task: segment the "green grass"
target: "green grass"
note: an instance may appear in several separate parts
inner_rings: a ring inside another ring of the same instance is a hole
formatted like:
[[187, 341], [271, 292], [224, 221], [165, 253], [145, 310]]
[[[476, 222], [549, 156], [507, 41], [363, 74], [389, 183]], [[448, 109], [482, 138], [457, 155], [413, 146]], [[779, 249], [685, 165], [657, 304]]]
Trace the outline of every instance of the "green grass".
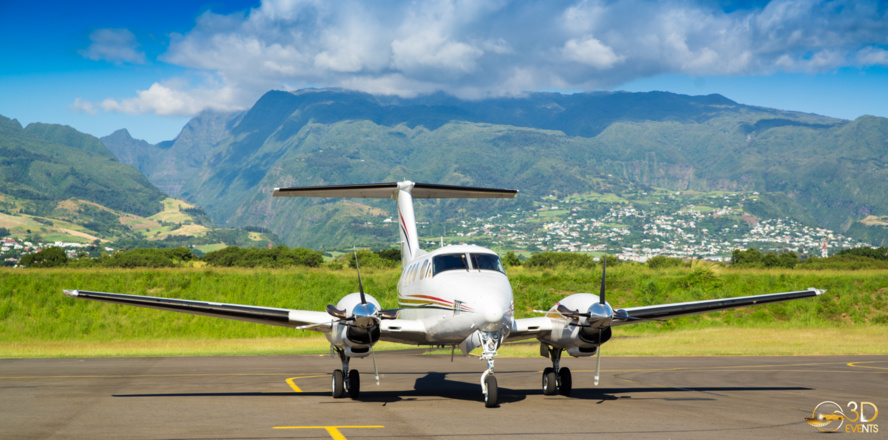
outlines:
[[[291, 352], [318, 333], [227, 320], [72, 299], [62, 295], [62, 289], [80, 289], [311, 310], [320, 310], [358, 288], [354, 271], [321, 269], [249, 269], [179, 268], [158, 270], [90, 269], [0, 269], [0, 357], [137, 354], [151, 355]], [[652, 270], [644, 266], [625, 264], [608, 268], [608, 300], [615, 308], [799, 290], [812, 287], [830, 290], [822, 297], [618, 327], [608, 353], [616, 355], [623, 339], [646, 343], [623, 350], [627, 354], [669, 354], [720, 353], [805, 354], [841, 352], [888, 354], [888, 298], [888, 271], [819, 271], [722, 269], [719, 273], [683, 268]], [[536, 316], [531, 310], [548, 308], [567, 295], [577, 292], [598, 292], [600, 269], [542, 270], [513, 267], [508, 269], [513, 288], [517, 318]], [[363, 269], [364, 288], [387, 308], [396, 306], [398, 269]], [[133, 352], [124, 350], [126, 346], [144, 347]]]

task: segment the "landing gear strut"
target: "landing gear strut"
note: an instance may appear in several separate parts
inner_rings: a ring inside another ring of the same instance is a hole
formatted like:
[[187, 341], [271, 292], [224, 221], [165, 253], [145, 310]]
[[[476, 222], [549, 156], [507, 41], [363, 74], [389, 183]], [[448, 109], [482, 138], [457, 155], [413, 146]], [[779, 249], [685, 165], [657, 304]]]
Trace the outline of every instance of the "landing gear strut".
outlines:
[[541, 347], [541, 352], [545, 351], [551, 360], [554, 366], [545, 368], [542, 375], [542, 387], [544, 395], [554, 395], [557, 393], [566, 396], [570, 395], [572, 388], [572, 378], [570, 370], [566, 367], [560, 367], [560, 361], [563, 349], [553, 347], [543, 344]]
[[336, 348], [338, 354], [342, 363], [342, 369], [334, 370], [332, 376], [332, 397], [337, 398], [341, 398], [347, 390], [350, 398], [354, 399], [358, 399], [360, 395], [360, 378], [358, 370], [349, 370], [349, 358], [342, 349]]
[[481, 332], [482, 350], [481, 359], [486, 360], [488, 364], [488, 369], [482, 374], [481, 383], [485, 401], [485, 407], [490, 408], [498, 406], [498, 391], [496, 378], [494, 375], [494, 358], [497, 354], [497, 349], [502, 341], [502, 331], [494, 332]]

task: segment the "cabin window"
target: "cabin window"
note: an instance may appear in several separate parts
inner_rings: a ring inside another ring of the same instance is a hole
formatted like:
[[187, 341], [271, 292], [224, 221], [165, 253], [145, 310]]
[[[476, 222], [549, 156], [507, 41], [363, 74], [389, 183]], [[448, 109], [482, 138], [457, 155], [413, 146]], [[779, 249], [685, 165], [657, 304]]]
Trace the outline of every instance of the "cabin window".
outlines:
[[465, 254], [446, 254], [444, 255], [439, 255], [434, 257], [432, 261], [433, 275], [436, 275], [443, 272], [453, 270], [461, 270], [468, 271], [468, 265]]
[[505, 273], [504, 269], [498, 256], [494, 254], [488, 254], [472, 253], [470, 255], [473, 268], [477, 270], [491, 270]]
[[420, 270], [420, 279], [424, 279], [426, 275], [426, 270], [429, 263], [427, 259], [426, 261], [424, 261], [421, 269]]

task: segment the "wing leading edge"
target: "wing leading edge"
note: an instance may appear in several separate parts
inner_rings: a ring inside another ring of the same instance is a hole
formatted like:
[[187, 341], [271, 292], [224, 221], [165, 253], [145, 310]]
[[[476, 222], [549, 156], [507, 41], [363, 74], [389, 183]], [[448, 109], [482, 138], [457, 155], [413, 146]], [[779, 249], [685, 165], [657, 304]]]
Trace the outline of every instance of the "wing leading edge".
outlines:
[[822, 294], [824, 290], [809, 288], [808, 290], [800, 291], [718, 299], [679, 303], [624, 308], [616, 311], [612, 325], [621, 325], [644, 322], [654, 320], [659, 320], [701, 313], [775, 303], [818, 296]]
[[[820, 296], [825, 290], [810, 288], [802, 291], [778, 293], [678, 303], [624, 308], [615, 311], [611, 326], [617, 326], [678, 317], [715, 311], [753, 306]], [[515, 341], [549, 335], [558, 326], [555, 321], [564, 321], [568, 318], [558, 319], [550, 316], [516, 319], [508, 337], [508, 341]]]
[[329, 331], [333, 318], [325, 312], [308, 311], [199, 301], [112, 293], [98, 292], [79, 290], [64, 290], [64, 294], [69, 297], [88, 300], [177, 312], [257, 323], [295, 328], [309, 325], [318, 326], [311, 329], [322, 331]]
[[[336, 319], [325, 312], [254, 306], [146, 296], [78, 290], [63, 290], [66, 296], [73, 298], [169, 311], [285, 327], [329, 333], [332, 329]], [[394, 342], [417, 344], [427, 343], [427, 333], [423, 324], [417, 320], [389, 319], [381, 321], [382, 339]]]

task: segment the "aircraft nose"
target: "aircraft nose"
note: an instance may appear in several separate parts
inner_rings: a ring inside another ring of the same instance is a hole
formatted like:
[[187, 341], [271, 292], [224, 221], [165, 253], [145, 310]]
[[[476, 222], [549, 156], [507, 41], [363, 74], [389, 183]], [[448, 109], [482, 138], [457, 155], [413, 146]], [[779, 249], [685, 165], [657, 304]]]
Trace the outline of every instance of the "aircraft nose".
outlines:
[[504, 314], [502, 310], [499, 310], [499, 308], [490, 306], [483, 312], [485, 323], [499, 323], [502, 319]]
[[494, 302], [485, 302], [478, 305], [476, 310], [477, 314], [476, 322], [479, 329], [486, 332], [490, 332], [497, 331], [506, 326], [506, 322], [505, 316], [507, 309], [504, 305]]

